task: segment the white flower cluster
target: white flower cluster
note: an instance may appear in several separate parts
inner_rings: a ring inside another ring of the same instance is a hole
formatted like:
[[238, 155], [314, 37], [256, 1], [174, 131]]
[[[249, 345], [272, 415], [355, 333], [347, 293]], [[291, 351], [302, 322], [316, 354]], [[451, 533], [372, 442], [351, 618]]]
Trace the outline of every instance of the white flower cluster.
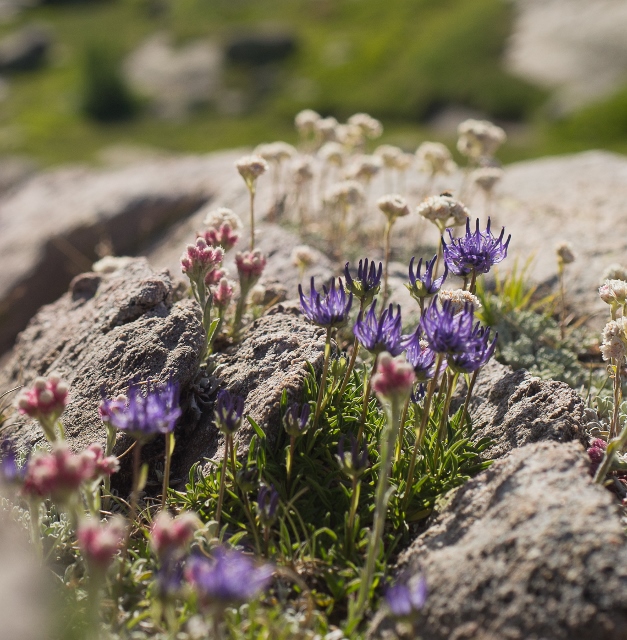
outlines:
[[446, 194], [429, 197], [417, 208], [417, 213], [426, 219], [437, 224], [443, 229], [448, 226], [459, 226], [465, 224], [466, 220], [469, 216], [469, 211], [461, 202]]
[[407, 216], [410, 212], [407, 202], [401, 195], [385, 195], [378, 200], [377, 204], [379, 208], [386, 216], [391, 223], [399, 217]]
[[418, 148], [416, 152], [416, 157], [419, 163], [419, 168], [432, 176], [432, 177], [441, 174], [447, 175], [452, 173], [458, 168], [448, 148], [444, 144], [437, 142], [423, 142]]
[[606, 324], [602, 334], [603, 340], [600, 348], [604, 361], [614, 360], [617, 364], [622, 364], [627, 352], [627, 318], [622, 317], [615, 320], [612, 320]]
[[507, 137], [505, 131], [501, 128], [488, 121], [482, 120], [468, 119], [458, 125], [458, 140], [457, 147], [460, 153], [476, 161], [482, 158], [491, 158], [505, 141]]
[[454, 290], [440, 290], [438, 293], [438, 300], [442, 303], [449, 301], [454, 314], [456, 314], [464, 310], [466, 304], [470, 304], [475, 312], [482, 307], [481, 303], [477, 297], [468, 291], [461, 289], [456, 289]]

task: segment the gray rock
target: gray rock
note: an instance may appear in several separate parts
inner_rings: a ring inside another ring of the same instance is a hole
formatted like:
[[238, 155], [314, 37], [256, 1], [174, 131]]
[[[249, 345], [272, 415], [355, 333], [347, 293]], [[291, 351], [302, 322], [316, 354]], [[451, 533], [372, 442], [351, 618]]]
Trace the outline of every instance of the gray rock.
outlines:
[[48, 29], [40, 26], [26, 26], [0, 40], [0, 71], [7, 72], [15, 72], [35, 70], [43, 66], [52, 43], [52, 38]]
[[[431, 640], [567, 640], [620, 640], [627, 637], [627, 545], [612, 494], [592, 482], [588, 472], [585, 453], [578, 444], [538, 443], [517, 450], [460, 488], [432, 526], [400, 556], [397, 574], [423, 572], [428, 584], [429, 596], [417, 627], [420, 637]], [[394, 625], [380, 612], [371, 635], [378, 638]]]
[[[177, 284], [167, 272], [154, 272], [145, 259], [135, 259], [120, 270], [107, 274], [85, 273], [74, 279], [69, 292], [52, 304], [42, 308], [20, 335], [9, 362], [0, 373], [0, 386], [10, 388], [18, 384], [29, 385], [36, 376], [57, 372], [70, 384], [70, 401], [63, 415], [63, 422], [68, 440], [74, 449], [82, 449], [94, 442], [104, 443], [105, 432], [98, 414], [102, 389], [112, 396], [125, 391], [130, 381], [176, 381], [184, 392], [196, 377], [199, 353], [204, 339], [197, 304], [189, 300], [177, 301]], [[19, 446], [30, 447], [42, 440], [40, 429], [34, 422], [16, 414], [6, 433], [14, 436]], [[121, 437], [117, 447], [118, 454], [129, 442]]]
[[495, 443], [481, 454], [487, 459], [496, 459], [504, 457], [514, 450], [527, 444], [548, 440], [560, 442], [566, 442], [578, 439], [585, 443], [587, 438], [581, 426], [585, 406], [580, 396], [565, 383], [540, 379], [523, 370], [514, 371], [492, 359], [480, 373], [468, 408], [476, 431], [473, 440], [490, 437]]
[[56, 300], [65, 290], [73, 277], [90, 269], [93, 262], [101, 253], [127, 254], [141, 251], [171, 224], [195, 211], [212, 197], [229, 193], [230, 185], [243, 182], [233, 169], [233, 162], [239, 155], [236, 151], [205, 156], [157, 160], [122, 169], [98, 171], [82, 168], [62, 169], [36, 176], [0, 200], [0, 354], [8, 349], [17, 334], [42, 305]]
[[[269, 444], [274, 444], [282, 428], [280, 412], [280, 402], [283, 390], [287, 390], [289, 402], [302, 401], [303, 382], [308, 370], [307, 361], [317, 370], [321, 370], [323, 358], [325, 331], [305, 322], [296, 303], [288, 302], [274, 306], [268, 313], [251, 324], [244, 333], [241, 343], [225, 352], [216, 354], [215, 358], [216, 366], [213, 375], [213, 385], [202, 406], [202, 414], [194, 431], [190, 431], [188, 438], [194, 443], [193, 447], [184, 448], [177, 453], [176, 467], [181, 477], [186, 477], [189, 468], [194, 462], [221, 458], [224, 450], [224, 439], [213, 423], [213, 406], [219, 389], [226, 388], [233, 394], [245, 398], [244, 415], [253, 418], [266, 434]], [[244, 452], [254, 432], [250, 424], [245, 420], [235, 437], [240, 455]], [[205, 464], [205, 471], [211, 466]]]

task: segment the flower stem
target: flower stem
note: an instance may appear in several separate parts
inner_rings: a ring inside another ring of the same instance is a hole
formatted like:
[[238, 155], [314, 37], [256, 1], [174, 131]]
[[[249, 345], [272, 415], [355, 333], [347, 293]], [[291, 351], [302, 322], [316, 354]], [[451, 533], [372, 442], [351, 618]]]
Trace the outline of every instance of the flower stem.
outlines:
[[346, 555], [350, 557], [353, 551], [354, 533], [354, 527], [357, 509], [359, 501], [361, 484], [359, 478], [353, 476], [352, 483], [351, 500], [345, 544]]
[[392, 222], [388, 220], [386, 224], [385, 231], [385, 250], [384, 273], [383, 296], [383, 307], [384, 309], [386, 304], [389, 296], [388, 286], [389, 268], [390, 250], [391, 238]]
[[287, 470], [286, 468], [287, 477], [288, 483], [291, 475], [291, 470], [292, 470], [296, 439], [294, 435], [290, 435], [290, 446], [288, 459]]
[[165, 509], [169, 485], [169, 481], [171, 464], [172, 453], [174, 442], [174, 437], [172, 432], [170, 432], [165, 434], [165, 459], [162, 492], [161, 510]]
[[627, 424], [623, 429], [618, 437], [611, 437], [615, 427], [617, 431], [619, 410], [617, 408], [620, 403], [621, 395], [620, 364], [617, 364], [614, 382], [614, 399], [615, 404], [610, 431], [610, 439], [608, 443], [604, 457], [594, 477], [594, 482], [601, 485], [605, 480], [606, 475], [610, 470], [616, 453], [621, 451], [627, 443]]
[[250, 205], [250, 251], [254, 251], [255, 241], [255, 229], [254, 208], [255, 190], [256, 192], [255, 184], [253, 183], [249, 185]]
[[402, 447], [404, 434], [404, 427], [407, 417], [408, 410], [410, 399], [411, 398], [407, 398], [403, 407], [400, 425], [399, 434], [396, 444], [395, 453], [395, 462], [398, 463], [400, 459], [402, 451]]
[[393, 398], [388, 411], [387, 425], [381, 437], [381, 463], [375, 497], [375, 509], [372, 528], [368, 546], [366, 562], [363, 568], [360, 587], [354, 612], [351, 617], [353, 626], [358, 624], [363, 617], [368, 600], [374, 576], [376, 560], [378, 556], [382, 541], [387, 509], [390, 497], [389, 486], [389, 477], [392, 465], [393, 447], [399, 431], [401, 412], [401, 403], [398, 398]]
[[468, 411], [469, 402], [472, 396], [474, 388], [480, 369], [477, 369], [472, 375], [468, 388], [462, 411], [461, 419], [460, 424], [462, 428], [464, 424]]
[[375, 357], [370, 373], [370, 375], [366, 375], [364, 379], [364, 389], [362, 405], [362, 411], [359, 429], [357, 439], [358, 445], [360, 445], [362, 440], [367, 416], [367, 412], [371, 389], [371, 382], [372, 376], [376, 369], [378, 361], [378, 353]]
[[129, 519], [132, 527], [137, 515], [137, 507], [139, 495], [139, 489], [141, 470], [141, 459], [142, 443], [138, 440], [137, 440], [133, 450], [133, 484], [130, 502], [130, 508]]
[[437, 464], [446, 432], [448, 423], [448, 416], [452, 395], [456, 387], [457, 381], [459, 374], [450, 372], [447, 374], [448, 380], [448, 386], [444, 404], [440, 418], [440, 422], [434, 458], [434, 471]]
[[255, 544], [255, 548], [258, 555], [260, 555], [262, 550], [260, 542], [256, 523], [251, 511], [250, 502], [248, 496], [245, 491], [242, 491], [243, 497], [243, 505], [245, 513], [251, 525], [251, 529], [253, 536]]
[[317, 427], [322, 408], [322, 402], [326, 388], [326, 381], [328, 370], [329, 361], [331, 349], [331, 327], [327, 328], [325, 345], [323, 369], [319, 387], [319, 390], [316, 403], [316, 407], [312, 426], [312, 430], [315, 431]]
[[229, 446], [231, 437], [225, 434], [225, 446], [220, 481], [218, 501], [216, 512], [216, 520], [218, 524], [218, 530], [219, 532], [223, 505], [225, 487], [226, 481], [227, 465], [229, 450]]
[[431, 407], [431, 403], [437, 383], [437, 377], [442, 364], [443, 354], [439, 354], [437, 358], [434, 377], [429, 384], [424, 402], [422, 417], [419, 428], [416, 431], [416, 438], [408, 472], [404, 500], [404, 509], [406, 510], [409, 504], [414, 477], [417, 454], [422, 442], [425, 433]]

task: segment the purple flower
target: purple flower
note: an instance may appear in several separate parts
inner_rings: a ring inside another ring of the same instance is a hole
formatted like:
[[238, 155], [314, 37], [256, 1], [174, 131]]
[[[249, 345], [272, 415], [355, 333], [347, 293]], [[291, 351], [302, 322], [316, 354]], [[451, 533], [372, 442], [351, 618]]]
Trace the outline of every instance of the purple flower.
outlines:
[[451, 354], [448, 359], [448, 364], [453, 371], [460, 373], [473, 373], [485, 364], [492, 357], [498, 337], [498, 332], [490, 343], [490, 328], [481, 328], [478, 322], [472, 333], [466, 348], [466, 352]]
[[399, 355], [403, 350], [401, 343], [401, 313], [400, 306], [397, 306], [396, 317], [393, 312], [393, 304], [389, 305], [388, 309], [384, 309], [377, 321], [376, 308], [376, 299], [364, 317], [363, 311], [360, 312], [353, 330], [354, 334], [365, 349], [373, 353], [380, 353], [387, 350], [393, 357]]
[[129, 387], [128, 399], [124, 407], [119, 399], [111, 400], [104, 400], [101, 406], [101, 415], [106, 417], [107, 421], [119, 430], [127, 432], [137, 440], [146, 441], [159, 434], [165, 434], [172, 431], [176, 422], [182, 413], [178, 405], [179, 396], [177, 384], [171, 381], [162, 386], [149, 386], [145, 395], [141, 394], [141, 389], [139, 385], [134, 384]]
[[388, 588], [385, 594], [386, 602], [393, 616], [399, 618], [413, 618], [424, 607], [427, 597], [427, 587], [426, 580], [421, 576], [414, 576], [404, 583], [398, 583]]
[[346, 280], [346, 288], [356, 297], [362, 302], [362, 306], [367, 306], [372, 300], [375, 295], [379, 293], [383, 269], [383, 265], [380, 261], [377, 268], [374, 261], [369, 262], [367, 258], [359, 261], [357, 278], [353, 279], [350, 274], [348, 261], [345, 265], [344, 271]]
[[335, 287], [335, 279], [332, 280], [330, 290], [323, 286], [324, 297], [316, 291], [314, 284], [314, 279], [312, 276], [309, 296], [305, 297], [301, 285], [299, 285], [299, 292], [302, 310], [304, 314], [310, 321], [319, 326], [327, 328], [343, 326], [347, 322], [350, 309], [352, 305], [353, 297], [352, 293], [347, 297], [341, 279], [338, 279], [339, 283], [339, 288]]
[[0, 443], [0, 481], [10, 484], [20, 482], [24, 478], [26, 471], [26, 463], [21, 469], [17, 463], [17, 454], [14, 443], [11, 440], [7, 439]]
[[411, 394], [410, 399], [414, 404], [419, 404], [426, 395], [427, 385], [424, 383], [419, 383], [416, 388], [413, 394]]
[[338, 444], [338, 453], [336, 457], [343, 472], [348, 476], [355, 479], [361, 476], [370, 465], [369, 458], [369, 453], [367, 444], [360, 450], [358, 441], [352, 433], [350, 436], [350, 451], [346, 451], [344, 447], [345, 440], [345, 436], [342, 436]]
[[217, 427], [220, 431], [226, 435], [232, 435], [241, 427], [244, 402], [242, 398], [238, 396], [232, 396], [229, 391], [223, 389], [218, 393], [217, 400], [214, 411], [214, 420]]
[[309, 420], [311, 412], [311, 406], [307, 403], [301, 406], [297, 403], [293, 403], [287, 410], [283, 418], [283, 425], [288, 435], [296, 437], [305, 433], [309, 426]]
[[415, 274], [413, 270], [414, 258], [413, 256], [409, 265], [409, 276], [410, 284], [406, 286], [412, 296], [419, 301], [423, 299], [437, 294], [448, 275], [448, 267], [445, 262], [443, 275], [433, 280], [433, 273], [437, 259], [435, 255], [431, 260], [425, 262], [425, 272], [421, 275], [422, 261], [420, 258]]
[[[429, 380], [434, 377], [436, 360], [436, 354], [429, 346], [425, 339], [421, 325], [419, 325], [411, 335], [402, 336], [402, 346], [406, 351], [406, 358], [408, 363], [413, 367], [418, 381], [423, 382]], [[445, 363], [442, 368], [445, 368]]]
[[486, 230], [482, 233], [479, 228], [479, 219], [476, 220], [476, 228], [474, 232], [470, 232], [470, 221], [466, 219], [466, 232], [464, 236], [457, 239], [453, 238], [451, 230], [447, 229], [451, 242], [448, 246], [442, 236], [443, 249], [445, 261], [451, 271], [456, 275], [464, 277], [474, 272], [478, 274], [487, 273], [493, 265], [501, 262], [507, 255], [508, 246], [512, 235], [508, 236], [507, 241], [503, 244], [504, 231], [503, 227], [498, 238], [492, 235], [490, 228], [490, 219], [488, 219]]
[[266, 527], [271, 526], [276, 520], [279, 501], [279, 495], [274, 486], [270, 485], [271, 486], [262, 485], [259, 490], [257, 501], [257, 510], [261, 524]]
[[463, 310], [456, 314], [450, 301], [445, 301], [440, 309], [436, 298], [430, 306], [426, 309], [421, 319], [421, 323], [429, 348], [438, 353], [452, 354], [465, 352], [473, 331], [474, 312], [471, 304], [466, 304]]
[[251, 558], [239, 552], [219, 547], [213, 553], [211, 559], [203, 556], [193, 556], [187, 563], [185, 570], [185, 577], [196, 590], [201, 604], [219, 610], [231, 605], [237, 605], [250, 600], [266, 587], [274, 571], [273, 567], [269, 565], [256, 566]]

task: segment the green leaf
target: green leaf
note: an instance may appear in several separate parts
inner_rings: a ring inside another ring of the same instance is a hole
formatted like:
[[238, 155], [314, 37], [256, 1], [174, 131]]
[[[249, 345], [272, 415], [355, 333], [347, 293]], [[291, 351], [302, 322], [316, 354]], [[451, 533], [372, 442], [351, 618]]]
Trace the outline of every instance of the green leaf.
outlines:
[[266, 435], [259, 425], [256, 422], [250, 415], [249, 416], [248, 414], [247, 419], [252, 427], [259, 438], [262, 441], [266, 439]]

